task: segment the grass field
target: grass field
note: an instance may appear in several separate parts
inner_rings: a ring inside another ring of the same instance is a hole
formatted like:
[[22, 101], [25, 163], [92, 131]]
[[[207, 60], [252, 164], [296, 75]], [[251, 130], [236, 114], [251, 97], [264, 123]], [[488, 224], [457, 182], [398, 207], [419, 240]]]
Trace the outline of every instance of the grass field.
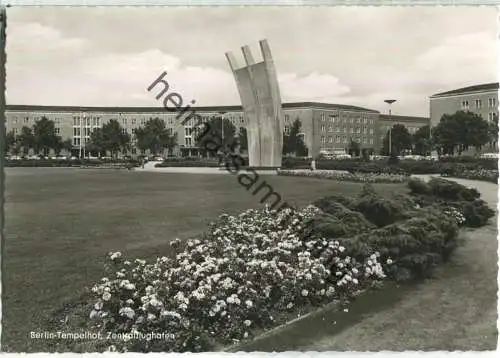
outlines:
[[[166, 174], [107, 170], [87, 170], [59, 168], [6, 168], [6, 221], [2, 276], [4, 285], [2, 310], [3, 316], [2, 351], [32, 352], [46, 349], [46, 342], [30, 339], [30, 332], [47, 330], [46, 321], [65, 304], [78, 299], [86, 288], [101, 277], [105, 253], [111, 251], [121, 251], [126, 255], [145, 258], [168, 253], [170, 239], [194, 236], [204, 231], [208, 223], [224, 212], [232, 213], [261, 206], [259, 196], [253, 196], [239, 185], [233, 175]], [[265, 180], [290, 203], [304, 206], [319, 197], [334, 193], [357, 194], [363, 185], [356, 183], [342, 183], [304, 178], [266, 176]], [[403, 185], [377, 184], [376, 188], [382, 192], [406, 191]]]

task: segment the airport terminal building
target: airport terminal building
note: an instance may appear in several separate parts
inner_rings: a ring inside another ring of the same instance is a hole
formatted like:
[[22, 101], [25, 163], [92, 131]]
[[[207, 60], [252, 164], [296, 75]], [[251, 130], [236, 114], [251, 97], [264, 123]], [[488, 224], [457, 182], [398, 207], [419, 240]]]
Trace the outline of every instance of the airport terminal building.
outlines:
[[[56, 132], [65, 140], [70, 139], [73, 145], [72, 152], [76, 155], [89, 139], [93, 130], [102, 126], [111, 119], [115, 119], [133, 137], [134, 130], [142, 126], [151, 118], [161, 118], [165, 123], [167, 128], [172, 134], [176, 133], [178, 145], [174, 152], [181, 156], [195, 156], [199, 154], [199, 150], [195, 143], [193, 123], [189, 121], [182, 125], [189, 113], [178, 118], [178, 112], [170, 112], [162, 108], [154, 107], [86, 107], [52, 106], [8, 105], [6, 109], [6, 131], [13, 131], [15, 135], [20, 135], [23, 126], [32, 127], [36, 121], [44, 117], [55, 122]], [[355, 106], [310, 102], [283, 103], [285, 134], [289, 131], [293, 122], [298, 118], [302, 125], [302, 135], [311, 157], [323, 153], [345, 153], [351, 139], [359, 143], [361, 148], [377, 153], [387, 132], [385, 123], [396, 120], [400, 117], [401, 123], [406, 125], [409, 129], [429, 124], [429, 119], [420, 117], [385, 116], [374, 110]], [[191, 113], [195, 112], [206, 121], [216, 118], [223, 118], [231, 121], [237, 130], [246, 126], [246, 120], [241, 106], [213, 106], [209, 107], [191, 107]], [[144, 154], [132, 144], [130, 152], [124, 153], [133, 156]]]
[[473, 112], [481, 116], [484, 120], [491, 121], [496, 117], [498, 119], [498, 101], [499, 83], [493, 83], [483, 84], [465, 87], [435, 94], [430, 97], [430, 114], [431, 126], [437, 125], [444, 114], [453, 114], [460, 110]]

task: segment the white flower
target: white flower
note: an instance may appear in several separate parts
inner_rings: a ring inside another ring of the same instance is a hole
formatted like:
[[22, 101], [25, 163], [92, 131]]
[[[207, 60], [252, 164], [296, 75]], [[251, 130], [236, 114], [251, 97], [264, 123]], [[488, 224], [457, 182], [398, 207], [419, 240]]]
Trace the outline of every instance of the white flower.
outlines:
[[135, 317], [135, 313], [133, 309], [129, 307], [124, 307], [120, 309], [119, 313], [121, 316], [125, 316], [130, 319], [133, 319]]
[[309, 292], [307, 289], [303, 289], [301, 292], [301, 295], [305, 297], [308, 296]]
[[253, 323], [249, 320], [246, 320], [243, 322], [246, 327], [247, 325], [247, 327], [251, 325]]
[[246, 300], [245, 303], [248, 308], [251, 308], [253, 305], [252, 301], [248, 300]]
[[354, 278], [353, 277], [352, 281], [354, 284], [358, 284], [359, 283], [358, 279]]
[[294, 305], [291, 301], [286, 307], [287, 309], [291, 309]]
[[95, 302], [94, 309], [98, 311], [102, 309], [103, 305], [103, 303], [100, 299], [96, 304]]
[[121, 252], [110, 252], [109, 255], [111, 260], [113, 260], [117, 259], [121, 257]]
[[98, 314], [99, 312], [95, 310], [92, 310], [90, 314], [90, 319], [94, 319]]
[[111, 298], [111, 294], [109, 292], [105, 292], [102, 297], [103, 300], [105, 301], [109, 301]]
[[248, 338], [248, 332], [244, 332], [244, 333], [243, 337], [246, 338]]
[[386, 260], [388, 261], [386, 261], [388, 265], [390, 265], [394, 262], [390, 259], [390, 258]]
[[342, 246], [339, 246], [338, 249], [340, 252], [344, 252], [345, 250], [346, 249]]

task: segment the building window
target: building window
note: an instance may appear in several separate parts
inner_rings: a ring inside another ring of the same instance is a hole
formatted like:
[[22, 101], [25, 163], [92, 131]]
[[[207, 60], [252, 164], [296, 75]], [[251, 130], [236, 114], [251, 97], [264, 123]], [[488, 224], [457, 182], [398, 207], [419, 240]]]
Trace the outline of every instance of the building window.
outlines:
[[367, 133], [367, 129], [365, 126], [363, 129], [363, 133], [366, 134]]
[[55, 130], [55, 134], [59, 135], [60, 133], [60, 128], [56, 127]]
[[469, 104], [468, 100], [464, 100], [463, 102], [462, 100], [462, 109], [467, 109], [469, 108]]
[[369, 131], [370, 134], [373, 134], [374, 131], [373, 128], [370, 128]]
[[490, 108], [492, 107], [496, 107], [496, 98], [489, 98], [488, 100], [488, 104]]
[[290, 115], [285, 115], [284, 117], [285, 123], [288, 123], [290, 119], [289, 116]]
[[336, 143], [340, 143], [340, 136], [338, 135], [335, 136], [335, 141]]
[[374, 142], [372, 138], [369, 140], [370, 145], [371, 144], [375, 143]]
[[343, 143], [347, 143], [347, 136], [345, 135], [342, 136]]
[[143, 119], [145, 118], [141, 119], [140, 124], [143, 125], [145, 124], [145, 119]]
[[482, 101], [480, 99], [476, 99], [478, 100], [475, 100], [475, 104], [476, 108], [480, 109], [482, 106]]
[[333, 137], [329, 136], [328, 139], [328, 141], [329, 143], [333, 143]]
[[366, 144], [367, 142], [367, 138], [366, 137], [362, 137], [362, 143]]
[[325, 114], [323, 113], [321, 113], [321, 121], [325, 121]]
[[497, 116], [495, 112], [492, 112], [488, 113], [488, 120], [491, 121], [495, 120], [496, 116]]
[[81, 133], [80, 130], [80, 128], [78, 127], [74, 128], [73, 129], [73, 136], [75, 137], [79, 137]]
[[13, 128], [13, 132], [15, 136], [16, 135], [18, 134], [18, 128]]
[[190, 137], [186, 137], [185, 140], [185, 146], [187, 147], [191, 147], [192, 145], [192, 138]]
[[25, 124], [29, 123], [29, 117], [25, 117], [24, 120], [24, 122]]
[[321, 143], [325, 143], [326, 140], [324, 136], [321, 136], [321, 140], [320, 138], [321, 142]]
[[329, 132], [333, 132], [333, 126], [329, 126], [328, 129]]
[[131, 120], [133, 125], [137, 124], [136, 123], [136, 119], [134, 118]]
[[350, 131], [351, 134], [354, 133], [354, 128], [352, 127], [351, 126]]
[[290, 133], [290, 127], [288, 126], [284, 126], [284, 131], [285, 135], [289, 135]]
[[321, 127], [321, 132], [325, 132], [325, 127], [323, 124]]
[[17, 119], [13, 119], [12, 123], [15, 124], [17, 124]]

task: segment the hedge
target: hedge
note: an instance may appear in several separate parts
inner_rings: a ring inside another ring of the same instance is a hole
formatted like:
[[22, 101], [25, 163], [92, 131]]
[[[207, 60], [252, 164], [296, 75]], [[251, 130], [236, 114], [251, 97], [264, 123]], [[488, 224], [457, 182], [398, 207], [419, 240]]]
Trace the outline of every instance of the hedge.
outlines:
[[86, 166], [95, 167], [102, 166], [108, 164], [120, 164], [124, 166], [131, 167], [137, 167], [142, 164], [137, 160], [129, 159], [131, 160], [107, 160], [91, 159], [59, 160], [43, 159], [38, 160], [6, 160], [4, 164], [6, 168], [7, 167], [77, 167]]

